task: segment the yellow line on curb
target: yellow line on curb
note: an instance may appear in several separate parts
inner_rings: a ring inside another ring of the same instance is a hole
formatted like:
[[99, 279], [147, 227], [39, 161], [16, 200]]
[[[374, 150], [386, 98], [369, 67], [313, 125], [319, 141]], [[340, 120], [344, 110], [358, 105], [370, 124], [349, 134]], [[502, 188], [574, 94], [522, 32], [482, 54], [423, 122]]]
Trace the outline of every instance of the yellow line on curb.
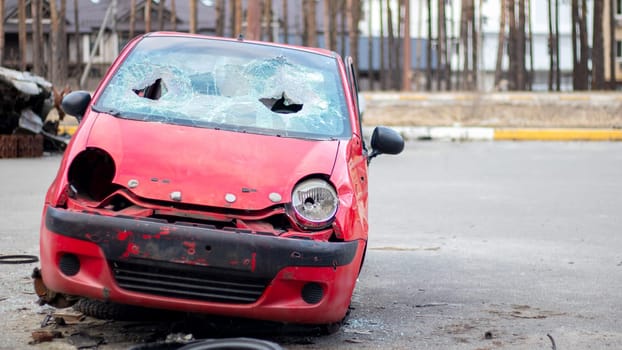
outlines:
[[494, 129], [494, 140], [529, 140], [552, 141], [622, 141], [622, 130], [600, 129]]

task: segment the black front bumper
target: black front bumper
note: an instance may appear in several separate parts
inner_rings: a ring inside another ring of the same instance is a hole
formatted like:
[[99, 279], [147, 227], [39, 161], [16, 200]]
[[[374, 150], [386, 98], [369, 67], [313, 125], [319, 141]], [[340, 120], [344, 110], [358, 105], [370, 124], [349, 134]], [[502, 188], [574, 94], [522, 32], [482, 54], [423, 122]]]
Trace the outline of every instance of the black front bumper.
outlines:
[[286, 267], [336, 267], [351, 264], [359, 246], [359, 241], [339, 242], [324, 242], [302, 239], [280, 237], [217, 229], [213, 227], [193, 224], [171, 224], [165, 221], [130, 217], [118, 217], [71, 211], [47, 206], [45, 221], [47, 230], [60, 235], [94, 243], [100, 247], [110, 263], [119, 262], [146, 265], [173, 267], [182, 270], [191, 270], [228, 275], [234, 277], [270, 280], [281, 270]]

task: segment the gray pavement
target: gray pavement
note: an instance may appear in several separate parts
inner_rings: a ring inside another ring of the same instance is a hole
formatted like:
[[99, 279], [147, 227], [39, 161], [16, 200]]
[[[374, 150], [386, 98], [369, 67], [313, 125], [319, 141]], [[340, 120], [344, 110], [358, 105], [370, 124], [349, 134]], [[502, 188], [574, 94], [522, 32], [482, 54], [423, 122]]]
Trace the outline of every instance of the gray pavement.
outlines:
[[[349, 321], [336, 335], [322, 337], [293, 335], [273, 338], [291, 349], [358, 349], [362, 348], [391, 349], [552, 349], [551, 335], [558, 349], [622, 349], [622, 238], [619, 233], [622, 224], [622, 143], [478, 142], [474, 143], [414, 142], [398, 157], [382, 156], [372, 160], [370, 172], [370, 249], [357, 288]], [[1, 254], [32, 254], [37, 252], [39, 219], [45, 190], [55, 174], [60, 157], [45, 157], [40, 159], [0, 160], [0, 196]], [[0, 265], [0, 319], [4, 330], [0, 349], [26, 349], [32, 331], [38, 327], [45, 311], [35, 305], [28, 278], [33, 265]], [[133, 335], [131, 331], [113, 335], [114, 323], [97, 329], [110, 342], [101, 349], [125, 349]], [[41, 349], [72, 349], [64, 338], [51, 343], [36, 345]]]

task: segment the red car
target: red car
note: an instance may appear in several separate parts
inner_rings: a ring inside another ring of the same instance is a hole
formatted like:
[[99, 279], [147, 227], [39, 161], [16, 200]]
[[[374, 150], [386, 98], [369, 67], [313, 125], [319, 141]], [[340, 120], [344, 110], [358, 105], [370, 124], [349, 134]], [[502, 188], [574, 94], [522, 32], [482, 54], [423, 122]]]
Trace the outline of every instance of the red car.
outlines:
[[40, 236], [41, 278], [38, 288], [44, 302], [65, 306], [80, 297], [155, 308], [306, 324], [332, 324], [344, 319], [364, 259], [368, 235], [368, 161], [378, 153], [398, 154], [405, 146], [401, 137], [390, 129], [379, 127], [374, 131], [369, 151], [363, 139], [357, 101], [357, 90], [352, 65], [327, 50], [173, 33], [152, 33], [135, 39], [123, 50], [93, 95], [79, 91], [64, 97], [63, 110], [81, 118], [80, 126], [67, 149], [57, 175], [46, 196]]

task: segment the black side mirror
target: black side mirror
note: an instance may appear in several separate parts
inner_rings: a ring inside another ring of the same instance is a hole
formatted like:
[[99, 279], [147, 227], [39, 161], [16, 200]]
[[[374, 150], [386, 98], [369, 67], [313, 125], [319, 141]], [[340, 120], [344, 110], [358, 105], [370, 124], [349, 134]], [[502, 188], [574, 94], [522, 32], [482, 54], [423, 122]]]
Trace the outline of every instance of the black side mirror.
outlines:
[[75, 91], [66, 95], [63, 99], [61, 103], [61, 107], [65, 113], [76, 117], [80, 121], [81, 121], [91, 100], [91, 96], [89, 92], [85, 91]]
[[401, 135], [394, 130], [393, 129], [381, 126], [379, 126], [374, 129], [371, 139], [371, 143], [372, 151], [368, 158], [370, 160], [375, 157], [381, 154], [391, 154], [395, 155], [401, 153], [404, 148], [404, 141]]

